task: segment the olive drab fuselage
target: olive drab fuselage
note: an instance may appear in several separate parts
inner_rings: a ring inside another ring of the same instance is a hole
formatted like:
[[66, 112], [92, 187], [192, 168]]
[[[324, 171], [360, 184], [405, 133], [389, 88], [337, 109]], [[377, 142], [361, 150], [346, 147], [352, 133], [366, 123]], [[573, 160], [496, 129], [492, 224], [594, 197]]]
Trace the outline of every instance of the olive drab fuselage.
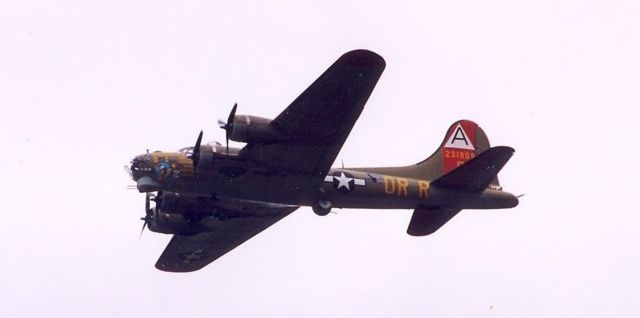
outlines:
[[[223, 153], [215, 160], [214, 169], [200, 171], [197, 176], [194, 172], [192, 160], [186, 156], [190, 148], [182, 152], [157, 152], [138, 156], [133, 164], [134, 180], [138, 181], [144, 177], [149, 178], [153, 186], [144, 190], [196, 194], [204, 196], [231, 198], [241, 201], [254, 202], [277, 205], [312, 206], [320, 201], [330, 202], [331, 206], [335, 208], [396, 209], [414, 209], [422, 207], [449, 205], [456, 199], [462, 203], [456, 207], [471, 209], [488, 209], [513, 207], [518, 202], [513, 195], [502, 191], [497, 187], [489, 188], [478, 194], [455, 193], [431, 188], [429, 180], [382, 174], [374, 172], [377, 168], [372, 168], [370, 173], [366, 168], [351, 168], [330, 169], [323, 181], [316, 189], [289, 183], [291, 176], [280, 176], [253, 172], [250, 167], [242, 168], [242, 160], [238, 158], [239, 149], [233, 149], [233, 154], [228, 157]], [[234, 168], [232, 173], [225, 172], [230, 166]]]

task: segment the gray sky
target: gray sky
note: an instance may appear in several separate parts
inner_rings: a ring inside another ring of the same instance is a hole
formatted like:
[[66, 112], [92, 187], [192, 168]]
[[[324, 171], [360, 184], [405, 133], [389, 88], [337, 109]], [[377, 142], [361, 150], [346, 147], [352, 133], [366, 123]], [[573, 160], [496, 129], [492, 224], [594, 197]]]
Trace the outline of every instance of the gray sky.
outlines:
[[[640, 313], [640, 238], [637, 199], [640, 195], [636, 125], [640, 100], [640, 10], [638, 1], [446, 1], [406, 3], [320, 1], [301, 4], [298, 0], [267, 5], [243, 1], [106, 1], [4, 1], [0, 10], [0, 88], [2, 164], [0, 242], [0, 316], [224, 316], [513, 317], [637, 317]], [[170, 237], [148, 232], [138, 241], [144, 196], [125, 187], [131, 183], [121, 167], [144, 149], [171, 150], [193, 144], [199, 130], [205, 129], [205, 140], [224, 140], [215, 120], [226, 117], [234, 102], [239, 102], [239, 112], [273, 118], [344, 52], [357, 48], [369, 48], [387, 59], [386, 70], [339, 157], [348, 166], [411, 164], [434, 152], [449, 125], [457, 119], [472, 119], [482, 126], [494, 145], [510, 145], [517, 151], [500, 175], [502, 185], [514, 194], [526, 193], [519, 207], [511, 210], [464, 211], [433, 236], [417, 238], [405, 234], [411, 211], [346, 210], [321, 218], [305, 207], [199, 272], [177, 275], [157, 271], [153, 266]]]

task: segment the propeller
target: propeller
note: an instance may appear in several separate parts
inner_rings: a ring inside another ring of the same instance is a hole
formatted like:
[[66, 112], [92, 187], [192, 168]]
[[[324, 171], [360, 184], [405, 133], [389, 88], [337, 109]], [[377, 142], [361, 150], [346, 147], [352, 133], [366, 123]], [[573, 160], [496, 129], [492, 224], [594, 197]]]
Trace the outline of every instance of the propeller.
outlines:
[[145, 201], [145, 217], [139, 218], [144, 221], [143, 226], [141, 230], [139, 235], [139, 239], [140, 239], [149, 220], [153, 218], [154, 210], [150, 208], [152, 207], [150, 205], [150, 201], [155, 200], [156, 196], [151, 193], [147, 192], [146, 194]]
[[146, 226], [147, 226], [147, 222], [146, 218], [141, 218], [141, 220], [145, 220], [144, 221], [141, 231], [140, 231], [138, 239], [140, 239], [143, 233]]
[[194, 147], [193, 152], [191, 157], [193, 164], [194, 175], [198, 176], [197, 175], [197, 169], [200, 158], [200, 148], [203, 135], [203, 131], [201, 130], [198, 136], [196, 143]]
[[130, 178], [133, 178], [131, 169], [128, 165], [124, 165], [124, 169], [126, 173], [127, 173]]
[[226, 132], [226, 141], [227, 157], [229, 154], [229, 141], [231, 134], [233, 130], [235, 115], [237, 108], [237, 103], [235, 103], [229, 115], [226, 123], [220, 120], [218, 120], [219, 127], [225, 130]]

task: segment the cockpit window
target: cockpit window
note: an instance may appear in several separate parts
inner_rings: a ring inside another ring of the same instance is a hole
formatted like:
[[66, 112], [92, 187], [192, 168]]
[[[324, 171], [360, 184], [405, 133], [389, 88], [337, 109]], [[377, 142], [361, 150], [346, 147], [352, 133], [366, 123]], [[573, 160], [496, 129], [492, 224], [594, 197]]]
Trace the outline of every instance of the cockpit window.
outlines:
[[182, 153], [187, 157], [191, 157], [193, 153], [194, 147], [187, 147], [180, 149], [179, 152]]

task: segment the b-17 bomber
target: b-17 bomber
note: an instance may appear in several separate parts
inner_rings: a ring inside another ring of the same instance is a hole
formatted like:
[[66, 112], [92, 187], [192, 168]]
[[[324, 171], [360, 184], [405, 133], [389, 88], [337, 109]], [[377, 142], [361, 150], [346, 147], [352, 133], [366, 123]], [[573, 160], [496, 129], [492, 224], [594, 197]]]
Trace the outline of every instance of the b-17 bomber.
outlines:
[[[146, 193], [144, 224], [150, 231], [174, 235], [155, 265], [160, 270], [172, 272], [189, 272], [199, 270], [293, 212], [301, 206], [310, 206], [317, 215], [325, 216], [335, 209], [413, 209], [407, 232], [411, 236], [425, 236], [435, 232], [463, 209], [503, 209], [518, 206], [518, 198], [502, 189], [496, 176], [514, 153], [513, 149], [505, 146], [491, 147], [484, 130], [471, 120], [460, 120], [450, 126], [439, 148], [425, 160], [413, 165], [397, 167], [353, 168], [331, 168], [337, 156], [372, 92], [386, 65], [382, 57], [372, 51], [356, 50], [344, 54], [284, 110], [274, 119], [236, 114], [237, 104], [233, 106], [226, 122], [218, 122], [226, 134], [226, 144], [216, 143], [202, 144], [202, 130], [194, 146], [175, 152], [149, 152], [136, 156], [127, 168], [139, 192]], [[229, 147], [229, 140], [245, 143], [243, 148]]]

